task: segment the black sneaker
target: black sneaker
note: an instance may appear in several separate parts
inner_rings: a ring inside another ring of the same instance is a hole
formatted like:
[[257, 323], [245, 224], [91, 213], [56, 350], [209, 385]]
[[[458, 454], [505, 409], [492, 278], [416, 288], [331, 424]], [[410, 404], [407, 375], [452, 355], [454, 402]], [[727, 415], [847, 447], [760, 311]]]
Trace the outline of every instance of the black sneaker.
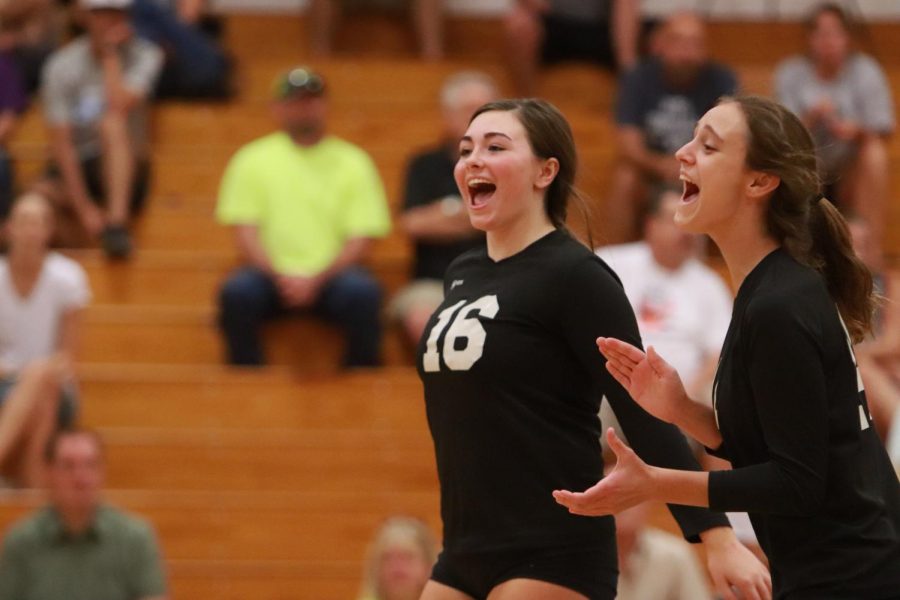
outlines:
[[109, 258], [114, 259], [123, 259], [128, 258], [132, 251], [132, 243], [130, 234], [124, 226], [120, 225], [108, 225], [101, 234], [101, 240], [103, 248]]

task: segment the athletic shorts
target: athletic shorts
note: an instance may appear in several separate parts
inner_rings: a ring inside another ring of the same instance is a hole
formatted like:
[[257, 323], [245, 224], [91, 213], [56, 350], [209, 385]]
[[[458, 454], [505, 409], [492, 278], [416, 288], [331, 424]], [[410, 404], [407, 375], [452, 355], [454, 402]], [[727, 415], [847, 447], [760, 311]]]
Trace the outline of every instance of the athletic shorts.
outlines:
[[[101, 206], [106, 207], [106, 195], [103, 173], [102, 159], [98, 157], [80, 158], [81, 172], [91, 198]], [[144, 205], [149, 191], [151, 172], [150, 162], [146, 159], [142, 158], [136, 162], [129, 204], [129, 215], [133, 216], [139, 214]], [[57, 180], [62, 180], [62, 175], [57, 165], [50, 163], [46, 170], [46, 177]]]
[[[78, 398], [76, 386], [71, 383], [66, 383], [61, 389], [58, 413], [58, 425], [61, 427], [68, 427], [74, 424], [78, 406]], [[1, 410], [6, 398], [16, 384], [17, 383], [15, 377], [0, 378], [0, 408]]]
[[540, 58], [545, 65], [571, 60], [581, 60], [601, 64], [615, 71], [617, 61], [607, 21], [586, 22], [547, 15], [543, 18], [545, 35]]
[[513, 579], [532, 579], [554, 584], [570, 589], [585, 596], [590, 600], [614, 600], [616, 596], [617, 571], [609, 566], [608, 548], [561, 547], [556, 548], [509, 550], [494, 552], [457, 553], [444, 551], [440, 554], [431, 576], [432, 580], [460, 591], [477, 600], [484, 600], [496, 586]]

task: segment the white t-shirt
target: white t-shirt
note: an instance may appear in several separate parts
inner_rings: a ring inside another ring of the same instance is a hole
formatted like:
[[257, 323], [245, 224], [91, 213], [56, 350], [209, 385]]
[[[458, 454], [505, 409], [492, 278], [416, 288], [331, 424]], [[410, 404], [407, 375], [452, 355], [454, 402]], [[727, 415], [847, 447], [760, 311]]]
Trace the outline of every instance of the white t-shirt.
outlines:
[[622, 281], [626, 295], [634, 310], [645, 347], [652, 345], [661, 356], [675, 368], [684, 382], [689, 383], [708, 358], [719, 354], [731, 319], [732, 295], [716, 273], [697, 259], [690, 259], [677, 270], [669, 271], [657, 264], [648, 245], [643, 242], [598, 248], [597, 254], [610, 265]]
[[16, 372], [31, 361], [49, 356], [57, 349], [60, 321], [66, 312], [84, 307], [89, 303], [91, 295], [85, 272], [77, 262], [51, 251], [46, 257], [41, 271], [33, 289], [27, 298], [20, 297], [12, 282], [7, 257], [0, 258], [0, 369], [6, 372]]

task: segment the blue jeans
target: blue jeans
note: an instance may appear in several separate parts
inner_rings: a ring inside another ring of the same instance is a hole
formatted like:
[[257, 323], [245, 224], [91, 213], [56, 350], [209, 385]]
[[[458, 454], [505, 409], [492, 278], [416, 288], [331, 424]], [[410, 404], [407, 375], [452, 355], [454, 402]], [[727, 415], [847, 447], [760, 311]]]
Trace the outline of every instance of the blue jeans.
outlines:
[[136, 0], [132, 9], [132, 22], [136, 32], [141, 37], [155, 43], [171, 54], [162, 75], [163, 80], [167, 80], [179, 92], [187, 95], [207, 93], [223, 86], [228, 78], [229, 63], [227, 58], [214, 42], [198, 29], [188, 24], [181, 22], [172, 9], [160, 5], [153, 0]]
[[[346, 348], [342, 363], [344, 367], [377, 366], [380, 362], [380, 350], [382, 331], [380, 312], [382, 293], [379, 284], [365, 269], [354, 267], [341, 272], [325, 284], [314, 304], [308, 311], [342, 327], [345, 336]], [[283, 304], [275, 283], [269, 276], [255, 268], [247, 267], [238, 270], [227, 279], [219, 294], [219, 323], [226, 341], [229, 363], [237, 365], [262, 365], [265, 361], [261, 338], [261, 331], [265, 321], [294, 311]]]

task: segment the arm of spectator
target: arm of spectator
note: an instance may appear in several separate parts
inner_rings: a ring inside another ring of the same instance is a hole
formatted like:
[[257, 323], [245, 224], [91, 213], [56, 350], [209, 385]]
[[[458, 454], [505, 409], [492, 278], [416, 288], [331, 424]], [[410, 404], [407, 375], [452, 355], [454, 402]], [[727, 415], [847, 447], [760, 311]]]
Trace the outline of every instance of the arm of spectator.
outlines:
[[620, 70], [625, 71], [633, 67], [637, 61], [638, 36], [640, 17], [640, 8], [638, 0], [615, 0], [612, 10], [612, 17], [610, 24], [613, 29], [611, 35], [616, 51], [617, 64]]
[[78, 155], [72, 139], [71, 127], [67, 125], [50, 126], [51, 149], [53, 157], [60, 172], [65, 190], [65, 197], [75, 212], [84, 228], [92, 235], [98, 235], [103, 226], [103, 217], [91, 198], [80, 167]]
[[623, 158], [645, 172], [668, 181], [678, 180], [680, 167], [678, 162], [674, 157], [653, 152], [646, 145], [643, 134], [638, 127], [630, 125], [622, 125], [618, 127], [617, 134], [620, 152]]
[[198, 22], [204, 11], [206, 6], [206, 0], [179, 0], [177, 8], [179, 16], [182, 21], [189, 24], [194, 24]]
[[406, 210], [400, 215], [400, 224], [404, 232], [411, 238], [419, 240], [438, 242], [448, 242], [475, 235], [476, 231], [471, 225], [468, 215], [459, 196], [449, 196], [426, 205], [413, 207]]
[[111, 30], [101, 49], [101, 62], [103, 73], [104, 86], [109, 106], [114, 111], [120, 113], [128, 113], [143, 100], [143, 94], [130, 89], [126, 84], [119, 49], [122, 43], [126, 41], [131, 34], [130, 25], [124, 24], [119, 28]]
[[259, 237], [258, 226], [254, 224], [240, 224], [234, 226], [233, 230], [235, 236], [235, 240], [239, 253], [246, 263], [262, 271], [272, 277], [277, 277], [277, 273], [274, 268], [268, 255], [261, 243]]
[[0, 147], [6, 146], [18, 120], [15, 112], [10, 110], [0, 112]]
[[372, 238], [359, 237], [348, 240], [341, 251], [328, 267], [313, 276], [297, 275], [278, 275], [276, 282], [283, 302], [287, 305], [293, 307], [307, 307], [314, 303], [323, 287], [330, 279], [345, 269], [363, 261], [371, 248]]
[[84, 309], [80, 308], [75, 308], [66, 311], [62, 317], [59, 331], [60, 331], [57, 350], [57, 356], [60, 360], [64, 369], [68, 370], [72, 363], [76, 359], [80, 341]]

